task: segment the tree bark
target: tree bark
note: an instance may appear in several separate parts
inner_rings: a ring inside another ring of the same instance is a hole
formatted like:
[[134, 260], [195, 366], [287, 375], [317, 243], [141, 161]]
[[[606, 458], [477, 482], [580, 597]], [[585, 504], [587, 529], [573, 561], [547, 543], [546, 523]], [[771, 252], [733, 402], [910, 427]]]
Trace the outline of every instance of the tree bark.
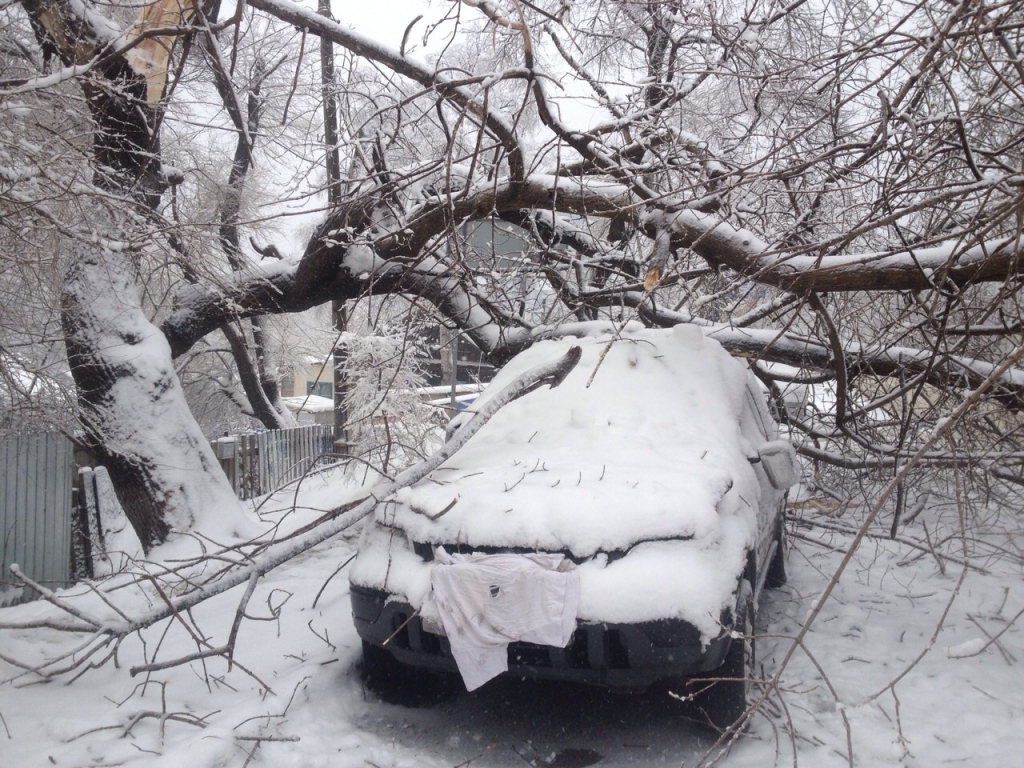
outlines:
[[79, 243], [64, 283], [62, 298], [62, 321], [67, 352], [78, 395], [82, 425], [100, 463], [108, 469], [123, 508], [146, 551], [167, 539], [169, 533], [190, 531], [201, 516], [216, 514], [229, 524], [225, 532], [240, 528], [241, 507], [187, 405], [172, 363], [169, 346], [160, 331], [147, 320], [139, 303], [133, 269], [127, 254], [98, 245]]

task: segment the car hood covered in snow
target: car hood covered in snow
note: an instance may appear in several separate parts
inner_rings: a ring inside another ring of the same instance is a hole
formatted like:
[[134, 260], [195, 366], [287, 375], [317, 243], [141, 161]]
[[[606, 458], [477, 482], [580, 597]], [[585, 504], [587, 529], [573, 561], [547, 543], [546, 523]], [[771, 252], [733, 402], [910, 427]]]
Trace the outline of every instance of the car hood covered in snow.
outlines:
[[759, 488], [747, 458], [757, 452], [740, 434], [739, 421], [749, 375], [745, 366], [691, 326], [655, 331], [632, 326], [622, 333], [596, 332], [591, 324], [587, 337], [541, 341], [509, 362], [474, 405], [478, 408], [512, 379], [536, 365], [556, 359], [574, 345], [582, 347], [581, 361], [558, 388], [543, 387], [502, 408], [458, 453], [427, 478], [378, 507], [376, 521], [405, 531], [413, 541], [469, 547], [514, 548], [570, 553], [576, 560], [602, 552], [621, 552], [641, 542], [688, 538], [712, 545], [723, 536], [723, 520], [732, 517], [754, 537]]

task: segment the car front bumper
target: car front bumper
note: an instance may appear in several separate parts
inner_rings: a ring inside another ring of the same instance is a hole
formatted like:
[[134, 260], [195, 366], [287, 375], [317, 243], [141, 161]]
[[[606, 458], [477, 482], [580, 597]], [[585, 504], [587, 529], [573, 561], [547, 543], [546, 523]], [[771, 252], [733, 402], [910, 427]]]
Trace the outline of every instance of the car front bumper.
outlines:
[[[703, 646], [698, 630], [687, 622], [675, 618], [634, 624], [580, 623], [566, 649], [519, 642], [510, 643], [508, 650], [509, 675], [593, 684], [619, 690], [642, 690], [659, 680], [691, 676], [713, 670], [723, 662], [731, 640], [727, 630]], [[412, 607], [380, 590], [352, 584], [350, 590], [355, 626], [361, 639], [372, 645], [385, 647], [398, 661], [420, 669], [456, 672], [457, 668], [447, 638], [427, 632]], [[729, 616], [722, 616], [724, 626]]]

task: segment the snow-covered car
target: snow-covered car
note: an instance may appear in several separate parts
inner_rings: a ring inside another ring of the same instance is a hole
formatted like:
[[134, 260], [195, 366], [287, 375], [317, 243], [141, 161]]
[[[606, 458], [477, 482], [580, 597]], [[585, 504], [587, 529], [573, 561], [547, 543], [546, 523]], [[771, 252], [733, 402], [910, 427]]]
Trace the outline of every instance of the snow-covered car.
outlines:
[[574, 627], [564, 647], [512, 640], [507, 647], [507, 667], [514, 675], [597, 684], [621, 690], [640, 690], [657, 681], [706, 678], [695, 698], [715, 725], [730, 725], [744, 712], [753, 646], [753, 621], [761, 589], [784, 583], [785, 489], [796, 481], [795, 453], [779, 436], [762, 388], [747, 366], [691, 325], [652, 331], [633, 324], [618, 332], [606, 325], [584, 324], [576, 337], [539, 341], [507, 364], [470, 410], [457, 416], [449, 429], [457, 429], [515, 377], [579, 345], [581, 360], [558, 387], [543, 387], [503, 407], [467, 444], [427, 477], [379, 506], [365, 527], [350, 577], [353, 612], [367, 670], [378, 676], [400, 677], [412, 668], [455, 671], [458, 667], [434, 601], [432, 574], [457, 553], [565, 556], [560, 571], [572, 573], [578, 588]]

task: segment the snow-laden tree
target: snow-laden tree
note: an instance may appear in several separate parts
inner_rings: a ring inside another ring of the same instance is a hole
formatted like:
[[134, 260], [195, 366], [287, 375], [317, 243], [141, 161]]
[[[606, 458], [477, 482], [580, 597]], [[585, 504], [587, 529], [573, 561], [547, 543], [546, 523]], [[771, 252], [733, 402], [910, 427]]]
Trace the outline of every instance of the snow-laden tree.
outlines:
[[[640, 320], [653, 326], [693, 322], [752, 364], [767, 383], [826, 384], [832, 401], [793, 416], [805, 454], [823, 463], [896, 472], [905, 461], [974, 464], [1019, 481], [1019, 408], [1024, 402], [1020, 313], [1024, 8], [1014, 2], [871, 3], [756, 0], [713, 4], [652, 0], [469, 0], [434, 3], [442, 18], [398, 20], [392, 40], [371, 40], [351, 28], [342, 6], [337, 20], [290, 0], [251, 0], [243, 5], [166, 0], [145, 4], [23, 0], [0, 8], [4, 70], [0, 86], [0, 239], [24, 289], [36, 268], [60, 274], [59, 300], [2, 325], [6, 345], [27, 344], [23, 357], [47, 362], [53, 325], [58, 312], [83, 424], [109, 471], [130, 519], [148, 546], [218, 515], [230, 520], [236, 505], [185, 402], [173, 362], [194, 356], [212, 333], [225, 334], [251, 407], [267, 423], [282, 415], [265, 356], [267, 317], [375, 295], [400, 294], [434, 308], [498, 363], [539, 337], [585, 319]], [[329, 206], [320, 110], [321, 71], [317, 38], [333, 44], [341, 180]], [[519, 257], [467, 251], [466, 224], [491, 219], [521, 228], [531, 244]], [[971, 413], [956, 410], [970, 391]]]
[[354, 333], [349, 331], [341, 341], [345, 344], [347, 383], [347, 421], [350, 454], [385, 473], [423, 458], [423, 452], [438, 447], [445, 411], [425, 402], [419, 391], [426, 385], [414, 358], [419, 352], [418, 345], [399, 333], [384, 335]]

